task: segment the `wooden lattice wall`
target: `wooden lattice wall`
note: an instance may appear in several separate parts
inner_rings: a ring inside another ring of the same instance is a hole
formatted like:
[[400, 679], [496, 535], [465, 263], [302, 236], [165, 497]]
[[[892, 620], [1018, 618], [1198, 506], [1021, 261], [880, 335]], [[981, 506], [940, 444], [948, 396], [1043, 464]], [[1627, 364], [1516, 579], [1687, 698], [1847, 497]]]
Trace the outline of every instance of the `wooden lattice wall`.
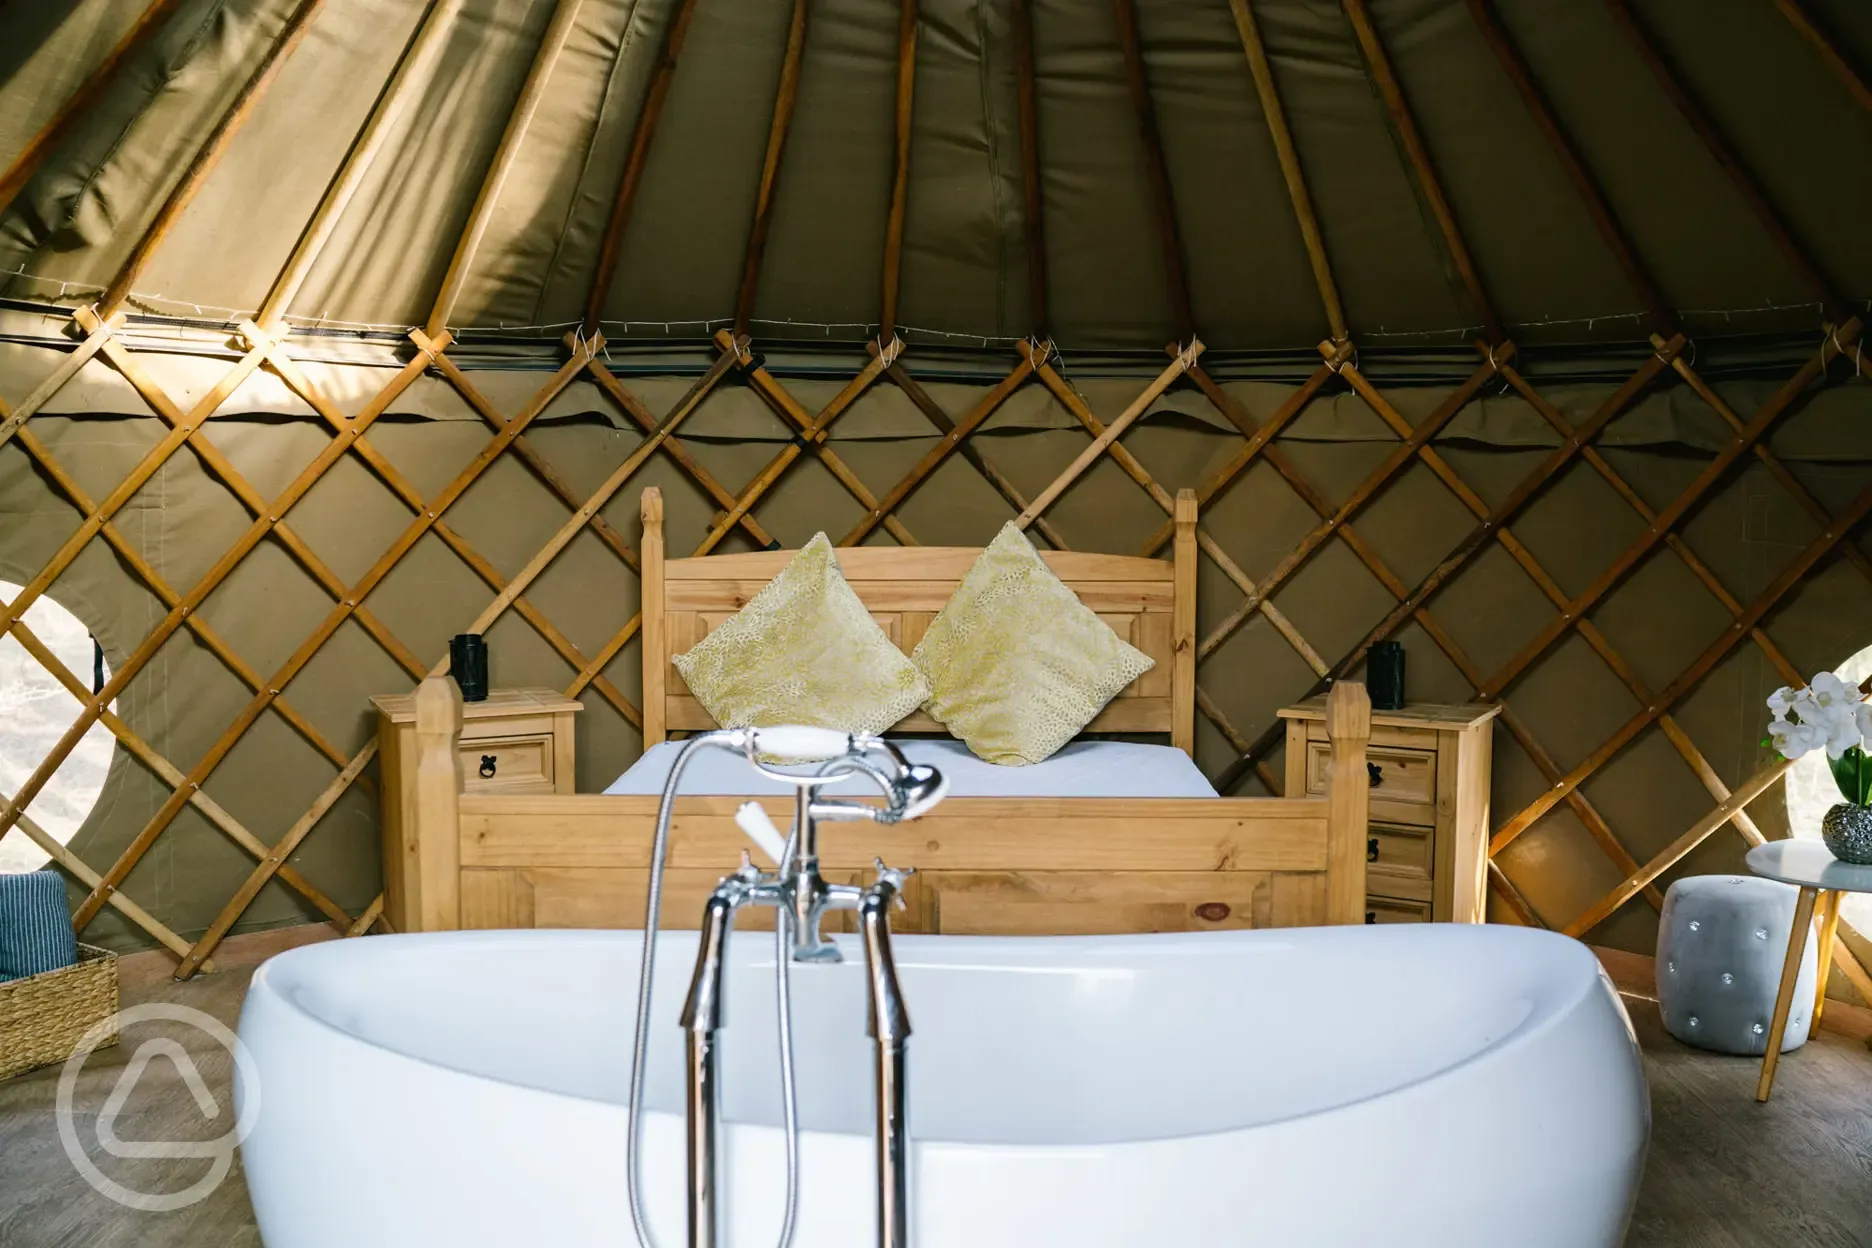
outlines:
[[[1585, 420], [1571, 421], [1523, 375], [1362, 0], [1343, 5], [1445, 253], [1484, 328], [1468, 378], [1414, 423], [1363, 374], [1249, 0], [1230, 0], [1326, 312], [1317, 369], [1259, 423], [1204, 368], [1175, 211], [1130, 0], [1114, 0], [1178, 331], [1161, 372], [1108, 422], [1067, 379], [1046, 332], [1047, 281], [1028, 4], [1014, 0], [1034, 336], [1010, 353], [1005, 378], [967, 411], [949, 412], [912, 376], [895, 326], [918, 31], [916, 0], [901, 0], [895, 156], [878, 339], [853, 358], [851, 380], [815, 411], [763, 365], [748, 332], [800, 68], [809, 0], [796, 0], [732, 329], [714, 335], [714, 361], [669, 410], [655, 413], [606, 365], [599, 316], [696, 0], [680, 0], [635, 128], [580, 328], [566, 337], [564, 362], [517, 411], [498, 410], [451, 357], [451, 315], [496, 200], [581, 4], [560, 0], [425, 326], [409, 330], [409, 361], [356, 413], [339, 410], [301, 368], [284, 315], [455, 15], [458, 0], [437, 0], [262, 308], [237, 326], [238, 361], [195, 403], [176, 403], [124, 339], [125, 303], [136, 280], [323, 5], [304, 0], [99, 300], [72, 313], [78, 347], [0, 417], [0, 448], [13, 442], [85, 518], [0, 616], [0, 620], [85, 707], [56, 749], [0, 810], [0, 833], [29, 835], [89, 890], [76, 915], [81, 929], [110, 905], [178, 956], [183, 978], [201, 968], [266, 885], [277, 879], [349, 935], [381, 925], [381, 899], [351, 914], [289, 861], [351, 787], [368, 784], [374, 744], [349, 750], [292, 707], [291, 685], [344, 625], [360, 626], [412, 681], [446, 669], [446, 655], [418, 654], [371, 610], [370, 596], [422, 540], [435, 537], [486, 585], [490, 600], [461, 630], [483, 631], [510, 612], [530, 625], [574, 673], [565, 691], [598, 699], [634, 725], [640, 710], [604, 673], [640, 628], [634, 617], [596, 649], [578, 647], [527, 594], [572, 541], [588, 531], [634, 576], [636, 549], [601, 513], [654, 459], [674, 466], [718, 508], [696, 554], [739, 532], [758, 547], [775, 545], [758, 508], [796, 463], [813, 458], [864, 512], [840, 540], [917, 542], [900, 509], [952, 456], [964, 461], [1046, 542], [1068, 545], [1046, 513], [1085, 474], [1107, 459], [1164, 513], [1141, 553], [1157, 553], [1170, 538], [1174, 488], [1193, 484], [1204, 506], [1221, 498], [1256, 465], [1267, 465], [1318, 519], [1271, 567], [1252, 575], [1229, 552], [1231, 534], [1202, 530], [1201, 549], [1239, 598], [1197, 644], [1206, 659], [1257, 614], [1284, 638], [1322, 687], [1357, 668], [1372, 645], [1414, 623], [1462, 675], [1477, 700], [1499, 700], [1572, 637], [1590, 647], [1630, 697], [1632, 709], [1615, 732], [1569, 767], [1554, 760], [1535, 726], [1505, 704], [1502, 728], [1547, 780], [1540, 797], [1500, 814], [1490, 849], [1496, 856], [1561, 806], [1577, 819], [1623, 879], [1561, 928], [1581, 935], [1637, 896], [1659, 905], [1655, 880], [1725, 824], [1750, 843], [1763, 839], [1746, 807], [1779, 779], [1785, 764], [1768, 765], [1731, 788], [1672, 712], [1737, 647], [1754, 646], [1789, 684], [1803, 678], [1765, 627], [1772, 613], [1825, 563], [1841, 560], [1872, 583], [1872, 564], [1851, 536], [1872, 509], [1872, 485], [1831, 511], [1777, 458], [1766, 439], [1781, 418], [1817, 390], [1856, 378], [1861, 325], [1792, 238], [1770, 201], [1663, 60], [1624, 0], [1609, 0], [1623, 30], [1687, 121], [1679, 142], [1706, 145], [1829, 315], [1809, 357], [1754, 411], [1734, 411], [1696, 370], [1685, 334], [1486, 0], [1466, 3], [1653, 321], [1652, 352]], [[96, 693], [34, 638], [21, 616], [95, 540], [107, 544], [168, 612]], [[100, 720], [171, 794], [114, 861], [97, 868], [48, 837], [23, 812], [85, 730]], [[108, 708], [173, 636], [186, 629], [252, 691], [246, 706], [187, 768], [167, 759]], [[114, 521], [162, 467], [185, 449], [252, 517], [241, 537], [192, 586], [171, 586]], [[1666, 684], [1646, 684], [1593, 620], [1593, 611], [1650, 559], [1676, 559], [1728, 614], [1731, 623]], [[121, 374], [167, 431], [126, 476], [101, 498], [86, 490], [35, 431], [32, 418], [93, 360]], [[1750, 598], [1736, 596], [1689, 544], [1684, 528], [1724, 482], [1751, 465], [1772, 475], [1819, 532]], [[185, 808], [192, 807], [255, 859], [250, 874], [198, 940], [185, 940], [123, 892], [126, 878]], [[1650, 390], [1684, 387], [1732, 436], [1667, 504], [1650, 505], [1594, 441]], [[270, 672], [251, 665], [202, 617], [199, 607], [263, 545], [286, 553], [329, 597], [321, 616], [297, 622], [303, 640]], [[1643, 863], [1585, 792], [1587, 782], [1654, 729], [1707, 791], [1711, 809]], [[1643, 527], [1582, 589], [1569, 593], [1515, 534], [1513, 526], [1565, 473], [1592, 472], [1635, 512]], [[283, 490], [263, 495], [215, 443], [213, 418], [242, 383], [265, 369], [317, 412], [331, 439]], [[211, 796], [216, 769], [262, 717], [276, 716], [330, 762], [331, 781], [307, 809], [276, 827], [250, 828]], [[370, 440], [373, 426], [425, 374], [442, 377], [489, 427], [486, 446], [439, 491], [422, 491]], [[338, 463], [360, 463], [407, 508], [407, 524], [361, 576], [343, 577], [294, 529], [290, 512]], [[1550, 622], [1492, 671], [1475, 662], [1433, 613], [1437, 596], [1493, 552], [1505, 555], [1551, 605]], [[1498, 386], [1511, 387], [1560, 438], [1524, 479], [1490, 503], [1464, 480], [1436, 441], [1461, 411]], [[450, 509], [503, 458], [516, 460], [572, 512], [518, 572], [506, 576], [450, 523]], [[1395, 434], [1396, 443], [1350, 492], [1332, 499], [1307, 478], [1279, 436], [1315, 397], [1345, 386]], [[1473, 521], [1465, 535], [1414, 581], [1397, 575], [1357, 525], [1405, 472], [1426, 468]], [[644, 438], [594, 491], [576, 490], [527, 436], [548, 405], [576, 381], [590, 381]], [[1159, 481], [1123, 438], [1170, 387], [1194, 387], [1239, 433], [1240, 447], [1203, 481]], [[1342, 545], [1394, 601], [1351, 645], [1322, 653], [1280, 607], [1280, 595], [1324, 548]], [[974, 434], [1013, 394], [1040, 386], [1085, 429], [1085, 447], [1041, 489], [1023, 493]], [[792, 438], [744, 485], [719, 481], [680, 436], [686, 423], [723, 384], [747, 385], [785, 424]], [[833, 424], [873, 387], [896, 386], [941, 436], [911, 469], [874, 491], [830, 442]], [[174, 7], [161, 0], [0, 181], [5, 206], [93, 99], [116, 63]], [[1226, 792], [1255, 775], [1276, 791], [1276, 726], [1250, 737], [1205, 687], [1198, 706], [1235, 755], [1216, 780]], [[1545, 923], [1501, 865], [1491, 863], [1490, 883], [1506, 917]], [[1871, 107], [1872, 96], [1792, 0], [1779, 5]], [[1844, 968], [1868, 997], [1872, 983], [1842, 945]]]

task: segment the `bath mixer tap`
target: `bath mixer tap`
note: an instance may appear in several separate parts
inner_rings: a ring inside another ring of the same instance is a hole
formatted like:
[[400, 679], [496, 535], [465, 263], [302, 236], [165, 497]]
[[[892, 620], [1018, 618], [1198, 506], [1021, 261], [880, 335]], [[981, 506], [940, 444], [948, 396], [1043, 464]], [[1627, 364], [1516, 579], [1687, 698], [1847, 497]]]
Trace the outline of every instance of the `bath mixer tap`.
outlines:
[[[723, 1021], [726, 946], [737, 911], [752, 904], [776, 909], [776, 980], [787, 1169], [787, 1197], [779, 1245], [789, 1248], [798, 1208], [798, 1131], [791, 1042], [789, 968], [792, 961], [822, 963], [842, 961], [839, 949], [820, 934], [826, 910], [857, 910], [866, 962], [868, 1031], [875, 1045], [878, 1248], [908, 1248], [906, 1046], [912, 1029], [892, 956], [888, 917], [911, 873], [876, 862], [876, 879], [868, 887], [828, 883], [819, 870], [817, 822], [868, 819], [893, 825], [934, 808], [946, 792], [947, 782], [937, 769], [910, 763], [895, 744], [876, 736], [802, 727], [765, 729], [727, 729], [688, 741], [671, 769], [659, 813], [647, 905], [631, 1083], [629, 1196], [634, 1227], [643, 1248], [652, 1248], [639, 1189], [639, 1122], [662, 874], [672, 805], [683, 769], [696, 749], [712, 747], [739, 751], [759, 773], [796, 786], [793, 826], [784, 838], [758, 802], [744, 803], [735, 821], [776, 865], [772, 873], [758, 869], [744, 850], [740, 868], [720, 882], [705, 904], [696, 965], [681, 1017], [686, 1043], [688, 1146], [688, 1241], [690, 1248], [719, 1248], [719, 1031]], [[826, 798], [819, 790], [853, 776], [869, 779], [883, 793], [883, 804]], [[765, 759], [826, 760], [809, 772], [779, 771]]]
[[[856, 886], [827, 883], [819, 870], [818, 822], [868, 819], [889, 826], [920, 815], [940, 801], [946, 790], [946, 780], [932, 767], [909, 763], [894, 744], [881, 738], [828, 733], [825, 740], [810, 745], [814, 754], [824, 753], [834, 738], [843, 738], [842, 753], [808, 776], [776, 771], [760, 762], [758, 753], [772, 746], [744, 746], [751, 762], [764, 774], [797, 785], [792, 838], [782, 838], [760, 803], [747, 801], [736, 813], [736, 823], [775, 859], [778, 870], [771, 876], [755, 876], [741, 904], [773, 905], [789, 911], [793, 933], [792, 959], [803, 962], [838, 962], [842, 955], [820, 932], [826, 910], [859, 910], [868, 891]], [[855, 775], [866, 776], [879, 786], [887, 801], [881, 806], [847, 800], [820, 799], [819, 788]], [[871, 750], [884, 754], [892, 769], [887, 771], [864, 757]], [[880, 879], [887, 868], [879, 860]]]

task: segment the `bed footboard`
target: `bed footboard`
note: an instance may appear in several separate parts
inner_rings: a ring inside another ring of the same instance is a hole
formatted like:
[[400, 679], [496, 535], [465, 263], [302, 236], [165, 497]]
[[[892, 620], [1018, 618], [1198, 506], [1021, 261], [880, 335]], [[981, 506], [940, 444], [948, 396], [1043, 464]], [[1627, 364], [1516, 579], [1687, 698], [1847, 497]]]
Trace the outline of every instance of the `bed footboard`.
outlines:
[[[1364, 910], [1370, 710], [1363, 686], [1342, 681], [1330, 701], [1331, 762], [1326, 796], [1267, 798], [950, 798], [928, 816], [895, 828], [842, 823], [823, 834], [821, 867], [834, 882], [868, 880], [874, 858], [914, 869], [900, 930], [962, 934], [1074, 934], [1282, 927], [1361, 922]], [[456, 744], [461, 705], [452, 681], [427, 680], [418, 694], [415, 804], [397, 869], [386, 882], [387, 900], [401, 930], [641, 926], [658, 799], [650, 796], [463, 794]], [[666, 873], [664, 920], [669, 927], [694, 927], [706, 896], [749, 844], [731, 818], [741, 798], [694, 796], [677, 802]], [[788, 798], [762, 799], [781, 827], [791, 818]], [[758, 912], [744, 917], [750, 927], [772, 918]]]

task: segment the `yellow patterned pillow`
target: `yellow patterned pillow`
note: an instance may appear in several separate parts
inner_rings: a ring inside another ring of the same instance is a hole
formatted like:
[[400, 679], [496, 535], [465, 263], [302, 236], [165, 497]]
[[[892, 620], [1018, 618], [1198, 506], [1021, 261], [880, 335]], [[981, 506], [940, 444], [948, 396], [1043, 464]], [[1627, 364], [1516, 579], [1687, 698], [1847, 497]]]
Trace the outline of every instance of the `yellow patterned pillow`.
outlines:
[[1116, 695], [1153, 666], [1153, 660], [1124, 641], [1055, 576], [1019, 529], [1009, 522], [970, 569], [911, 655], [933, 691], [924, 708], [981, 757], [999, 765], [1038, 763], [1065, 745]]
[[857, 732], [882, 732], [911, 712], [930, 695], [929, 686], [912, 662], [892, 643], [842, 576], [826, 534], [819, 533], [739, 611], [724, 621], [691, 650], [671, 658], [693, 695], [724, 728], [801, 724]]

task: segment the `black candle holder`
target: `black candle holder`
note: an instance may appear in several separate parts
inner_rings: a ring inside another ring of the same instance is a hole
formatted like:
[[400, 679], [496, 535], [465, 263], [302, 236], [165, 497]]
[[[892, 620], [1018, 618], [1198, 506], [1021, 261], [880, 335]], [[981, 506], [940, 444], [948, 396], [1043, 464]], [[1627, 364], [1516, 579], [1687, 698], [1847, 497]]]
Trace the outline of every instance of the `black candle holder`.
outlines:
[[1370, 648], [1367, 663], [1367, 684], [1371, 705], [1374, 710], [1401, 710], [1405, 705], [1405, 687], [1406, 655], [1401, 643], [1394, 641], [1380, 641]]
[[454, 636], [450, 643], [450, 662], [451, 672], [465, 702], [484, 702], [488, 696], [489, 682], [488, 650], [484, 638], [478, 634], [465, 633]]

